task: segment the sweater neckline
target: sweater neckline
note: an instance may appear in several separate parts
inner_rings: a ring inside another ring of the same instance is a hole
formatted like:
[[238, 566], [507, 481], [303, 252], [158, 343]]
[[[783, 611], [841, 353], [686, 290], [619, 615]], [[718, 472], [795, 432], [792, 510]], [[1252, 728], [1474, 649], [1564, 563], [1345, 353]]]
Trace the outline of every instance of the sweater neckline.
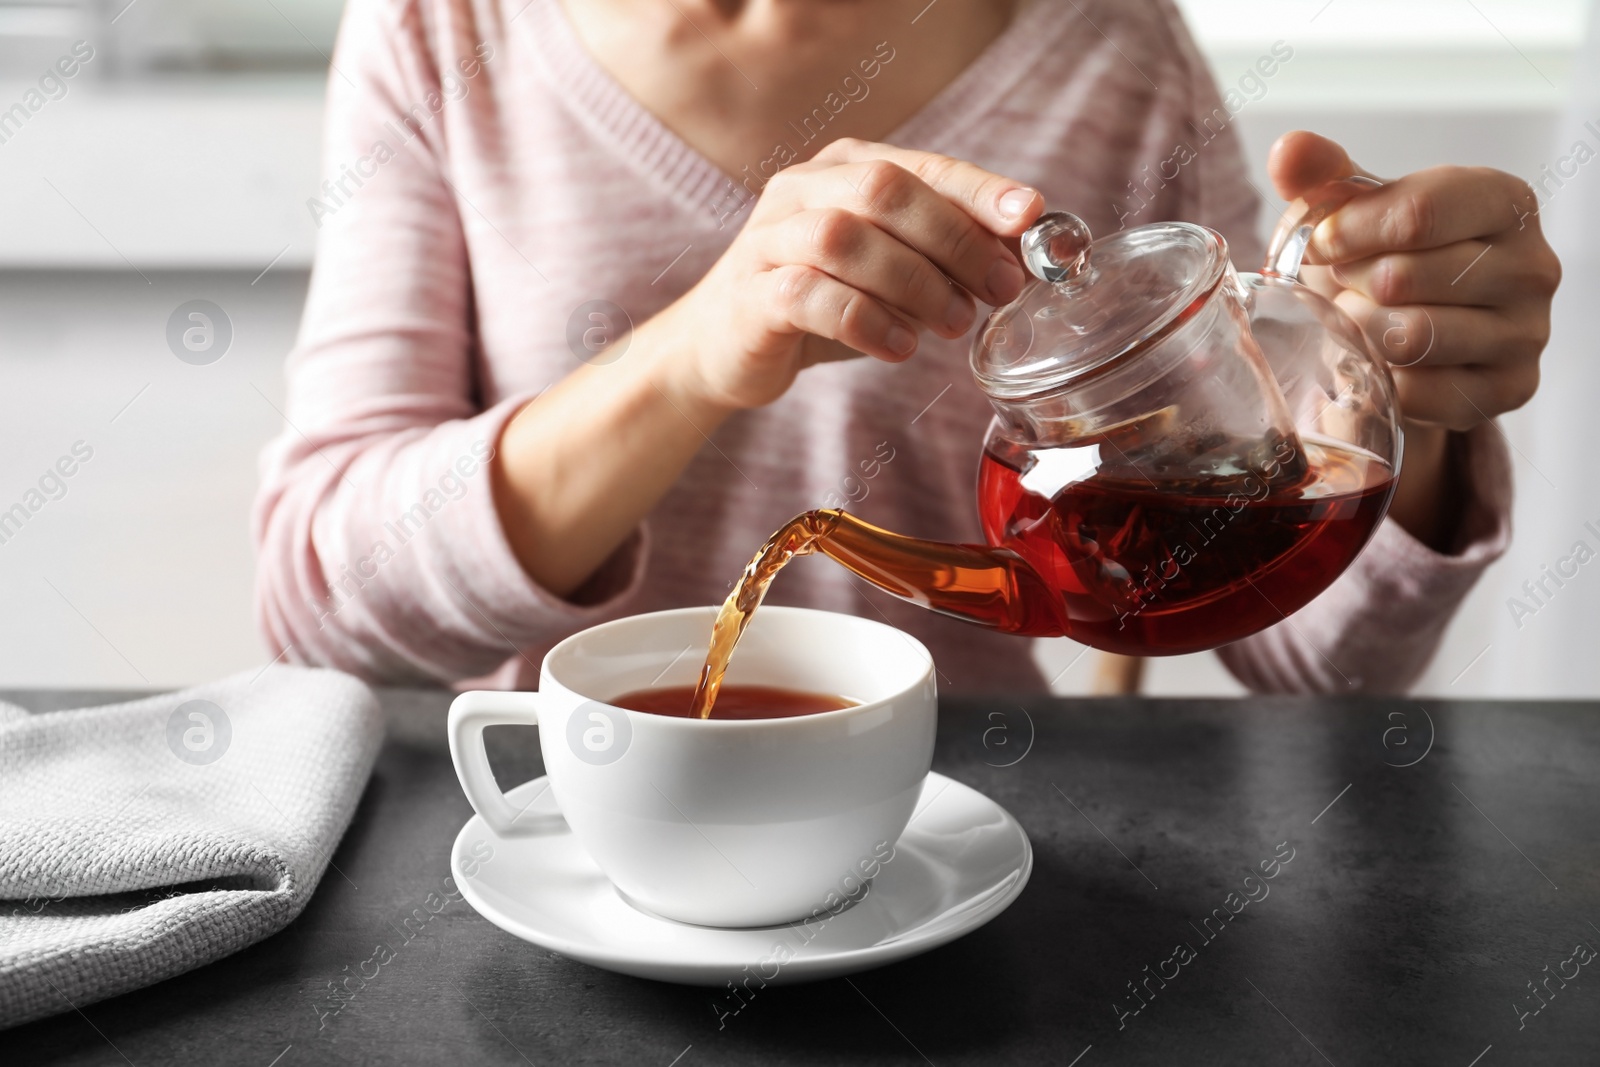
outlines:
[[[661, 185], [679, 203], [714, 224], [719, 210], [741, 188], [739, 175], [731, 175], [675, 133], [607, 71], [589, 52], [567, 15], [560, 0], [531, 0], [525, 27], [557, 98], [582, 118], [588, 131], [609, 142], [645, 176]], [[1042, 54], [1059, 44], [1056, 34], [1046, 31], [1051, 19], [1060, 16], [1061, 6], [1051, 0], [1026, 0], [1009, 24], [982, 52], [937, 93], [884, 138], [885, 143], [924, 150], [940, 150], [958, 130], [995, 108], [1026, 77]]]

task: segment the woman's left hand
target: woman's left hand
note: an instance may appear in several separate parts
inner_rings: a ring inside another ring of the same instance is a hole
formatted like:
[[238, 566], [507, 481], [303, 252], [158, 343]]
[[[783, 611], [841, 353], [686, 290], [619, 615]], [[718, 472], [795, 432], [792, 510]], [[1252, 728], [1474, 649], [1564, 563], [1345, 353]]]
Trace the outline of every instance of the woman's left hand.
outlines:
[[[1406, 464], [1392, 514], [1424, 541], [1436, 542], [1448, 520], [1447, 431], [1465, 431], [1529, 402], [1539, 385], [1539, 358], [1549, 338], [1552, 297], [1562, 276], [1559, 262], [1540, 230], [1537, 198], [1528, 183], [1504, 172], [1484, 168], [1441, 166], [1413, 173], [1353, 199], [1328, 217], [1314, 232], [1304, 280], [1337, 303], [1363, 330], [1373, 351], [1390, 362], [1408, 432]], [[1268, 169], [1280, 195], [1292, 200], [1333, 179], [1362, 173], [1339, 144], [1313, 133], [1295, 132], [1278, 139]]]

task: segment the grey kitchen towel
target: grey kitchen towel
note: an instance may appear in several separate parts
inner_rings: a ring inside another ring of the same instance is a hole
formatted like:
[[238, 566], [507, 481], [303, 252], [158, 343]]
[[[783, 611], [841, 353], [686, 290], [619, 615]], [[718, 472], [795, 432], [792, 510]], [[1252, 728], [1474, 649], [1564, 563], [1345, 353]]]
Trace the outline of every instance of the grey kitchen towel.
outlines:
[[376, 698], [364, 684], [339, 672], [273, 665], [184, 691], [116, 705], [38, 714], [0, 703], [0, 1028], [67, 1010], [168, 978], [237, 951], [285, 927], [307, 904], [356, 808], [382, 739], [383, 722]]

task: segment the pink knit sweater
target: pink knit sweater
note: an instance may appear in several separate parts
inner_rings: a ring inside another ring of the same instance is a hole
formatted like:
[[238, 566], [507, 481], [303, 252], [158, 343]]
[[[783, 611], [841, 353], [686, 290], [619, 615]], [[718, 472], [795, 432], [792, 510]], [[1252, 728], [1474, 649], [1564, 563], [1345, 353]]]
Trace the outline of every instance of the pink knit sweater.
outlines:
[[[640, 529], [575, 597], [558, 598], [532, 581], [514, 558], [497, 517], [485, 464], [504, 424], [523, 404], [578, 365], [567, 335], [579, 305], [607, 299], [641, 323], [684, 292], [730, 243], [773, 153], [759, 153], [742, 175], [729, 176], [674, 135], [588, 56], [556, 0], [352, 0], [330, 76], [324, 195], [308, 205], [322, 232], [300, 340], [289, 361], [288, 428], [266, 451], [256, 515], [259, 620], [274, 653], [379, 680], [459, 681], [492, 673], [494, 684], [530, 687], [543, 651], [574, 630], [617, 615], [720, 601], [752, 551], [782, 522], [805, 508], [838, 503], [889, 529], [945, 540], [979, 540], [973, 475], [990, 410], [966, 368], [968, 342], [925, 337], [917, 357], [901, 366], [866, 359], [812, 367], [778, 403], [730, 418]], [[1226, 109], [1170, 0], [1035, 0], [966, 71], [885, 140], [964, 158], [1039, 188], [1050, 206], [1074, 210], [1098, 233], [1168, 217], [1193, 220], [1221, 231], [1244, 269], [1258, 262], [1257, 204]], [[1289, 622], [1220, 652], [1230, 670], [1256, 690], [1400, 689], [1423, 669], [1461, 597], [1508, 541], [1509, 463], [1495, 428], [1486, 425], [1456, 441], [1469, 501], [1453, 554], [1439, 555], [1388, 522], [1351, 571]], [[1024, 640], [997, 635], [896, 602], [823, 559], [803, 559], [776, 581], [770, 600], [885, 618], [931, 647], [947, 690], [1037, 690], [1045, 686]], [[879, 79], [914, 61], [917, 34], [939, 33], [937, 9], [877, 48]], [[1179, 144], [1195, 156], [1167, 180]], [[844, 93], [818, 105], [849, 106]], [[841, 57], [841, 78], [859, 58]]]

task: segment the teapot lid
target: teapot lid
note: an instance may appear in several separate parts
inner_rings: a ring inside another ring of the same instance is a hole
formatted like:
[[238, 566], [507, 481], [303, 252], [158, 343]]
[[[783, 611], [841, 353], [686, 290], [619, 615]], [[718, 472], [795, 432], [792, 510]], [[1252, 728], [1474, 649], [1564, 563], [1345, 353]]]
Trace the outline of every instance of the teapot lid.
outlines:
[[1010, 304], [995, 311], [972, 344], [971, 367], [982, 389], [998, 400], [1020, 400], [1053, 392], [1104, 367], [1166, 333], [1199, 309], [1227, 270], [1228, 254], [1225, 240], [1213, 230], [1189, 223], [1163, 222], [1126, 230], [1095, 240], [1083, 220], [1063, 211], [1043, 215], [1020, 239], [1023, 263], [1036, 279]]

